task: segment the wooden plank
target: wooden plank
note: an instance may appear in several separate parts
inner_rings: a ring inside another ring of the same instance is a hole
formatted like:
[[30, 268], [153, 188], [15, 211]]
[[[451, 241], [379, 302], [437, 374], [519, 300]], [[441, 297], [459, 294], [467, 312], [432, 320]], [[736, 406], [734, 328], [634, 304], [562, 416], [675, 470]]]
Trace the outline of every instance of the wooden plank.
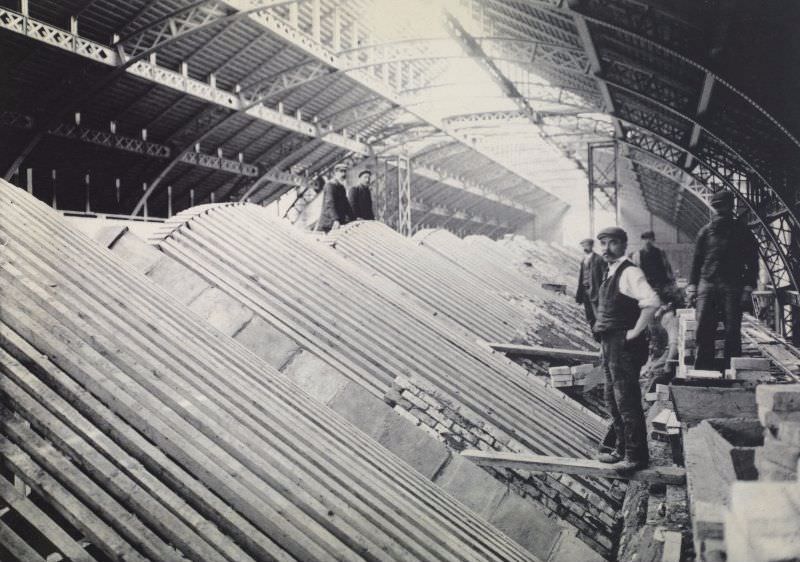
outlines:
[[95, 562], [95, 558], [82, 547], [65, 531], [36, 506], [29, 498], [22, 494], [8, 481], [0, 476], [0, 497], [20, 516], [32, 525], [62, 553], [70, 560], [74, 562]]
[[0, 554], [4, 548], [13, 558], [11, 560], [17, 560], [21, 562], [45, 562], [44, 558], [0, 519]]
[[664, 533], [664, 542], [661, 560], [661, 562], [681, 562], [682, 545], [683, 537], [681, 532], [677, 531], [668, 531]]
[[466, 450], [460, 453], [477, 464], [497, 468], [508, 468], [524, 470], [534, 472], [555, 472], [604, 478], [645, 481], [653, 483], [674, 484], [684, 484], [686, 477], [684, 468], [672, 466], [668, 467], [664, 466], [651, 467], [631, 473], [622, 474], [613, 469], [610, 465], [593, 460], [545, 456], [541, 455], [495, 452], [488, 452], [477, 450]]
[[550, 348], [538, 346], [490, 342], [487, 344], [494, 350], [513, 355], [517, 355], [535, 357], [544, 357], [582, 361], [599, 361], [601, 353], [597, 352], [567, 349]]

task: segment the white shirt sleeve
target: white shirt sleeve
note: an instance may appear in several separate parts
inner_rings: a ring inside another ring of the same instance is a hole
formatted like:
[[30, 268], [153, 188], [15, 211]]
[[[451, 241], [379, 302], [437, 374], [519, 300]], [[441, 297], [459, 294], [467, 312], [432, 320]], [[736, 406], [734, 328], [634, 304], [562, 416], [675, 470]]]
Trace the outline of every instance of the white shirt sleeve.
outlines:
[[661, 306], [661, 302], [657, 294], [648, 283], [641, 269], [637, 267], [627, 267], [621, 274], [619, 280], [619, 288], [621, 293], [638, 301], [640, 308]]

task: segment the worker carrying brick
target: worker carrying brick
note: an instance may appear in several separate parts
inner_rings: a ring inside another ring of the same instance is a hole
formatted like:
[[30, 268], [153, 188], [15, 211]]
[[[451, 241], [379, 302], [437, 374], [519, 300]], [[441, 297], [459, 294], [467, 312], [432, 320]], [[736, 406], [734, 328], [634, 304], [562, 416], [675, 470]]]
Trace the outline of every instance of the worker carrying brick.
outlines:
[[701, 370], [713, 370], [720, 365], [715, 365], [715, 341], [718, 319], [722, 318], [725, 329], [725, 344], [724, 348], [725, 368], [729, 366], [730, 358], [741, 356], [741, 324], [743, 305], [749, 301], [751, 293], [756, 284], [758, 275], [758, 249], [754, 238], [748, 228], [733, 217], [734, 197], [730, 191], [720, 191], [713, 195], [710, 202], [714, 215], [710, 222], [700, 230], [696, 243], [690, 278], [686, 291], [690, 304], [696, 300], [696, 332], [697, 354], [694, 368]]
[[606, 269], [606, 265], [603, 259], [594, 250], [594, 240], [590, 238], [586, 238], [580, 242], [585, 257], [581, 260], [576, 297], [576, 303], [584, 305], [586, 319], [592, 329], [596, 320], [598, 301], [598, 290], [605, 276]]
[[353, 212], [347, 197], [346, 189], [344, 185], [347, 177], [348, 167], [347, 163], [339, 163], [334, 166], [334, 177], [324, 185], [323, 190], [322, 210], [316, 226], [316, 230], [324, 232], [328, 232], [351, 221], [353, 217]]
[[597, 459], [605, 463], [612, 463], [616, 471], [627, 472], [646, 467], [649, 461], [646, 429], [639, 382], [640, 371], [647, 358], [648, 348], [646, 329], [661, 303], [659, 297], [647, 281], [641, 269], [634, 265], [625, 255], [627, 244], [627, 233], [619, 227], [608, 227], [598, 233], [597, 238], [600, 242], [602, 255], [608, 266], [606, 277], [599, 288], [598, 313], [594, 331], [600, 338], [602, 349], [602, 365], [605, 376], [605, 401], [616, 438], [616, 448], [610, 452], [600, 452]]
[[374, 220], [374, 216], [373, 205], [370, 186], [372, 174], [371, 170], [365, 169], [358, 173], [358, 183], [349, 189], [348, 197], [352, 210], [354, 220]]

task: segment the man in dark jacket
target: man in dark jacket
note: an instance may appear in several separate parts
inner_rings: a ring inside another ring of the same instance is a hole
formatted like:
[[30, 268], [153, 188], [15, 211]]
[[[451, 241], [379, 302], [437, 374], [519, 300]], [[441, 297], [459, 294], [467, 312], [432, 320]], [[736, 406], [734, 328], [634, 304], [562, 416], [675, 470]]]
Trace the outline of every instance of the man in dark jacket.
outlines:
[[348, 198], [352, 209], [354, 220], [374, 220], [374, 214], [370, 188], [371, 178], [372, 172], [366, 168], [358, 174], [358, 184], [350, 188], [348, 194]]
[[323, 196], [321, 213], [317, 223], [316, 230], [326, 232], [339, 227], [351, 221], [353, 217], [353, 213], [349, 202], [344, 184], [346, 180], [348, 168], [347, 164], [340, 163], [334, 166], [334, 178], [327, 182], [323, 188]]
[[641, 234], [643, 245], [641, 249], [632, 253], [630, 257], [634, 264], [641, 268], [649, 284], [659, 295], [663, 301], [666, 294], [674, 283], [674, 275], [665, 251], [655, 245], [655, 233], [652, 231], [646, 231]]
[[715, 366], [715, 340], [718, 318], [722, 317], [725, 328], [725, 363], [729, 365], [730, 358], [741, 356], [741, 329], [742, 307], [749, 299], [757, 280], [758, 270], [758, 249], [753, 236], [747, 227], [733, 217], [733, 194], [728, 191], [722, 191], [714, 194], [711, 200], [714, 216], [709, 224], [702, 228], [698, 235], [689, 283], [687, 287], [687, 296], [691, 303], [696, 294], [697, 308], [696, 312], [697, 324], [696, 332], [697, 352], [695, 368], [713, 370]]
[[598, 290], [605, 277], [606, 269], [606, 263], [593, 249], [594, 242], [590, 237], [581, 241], [580, 243], [585, 255], [581, 261], [576, 298], [576, 303], [584, 305], [587, 321], [592, 329], [596, 320], [598, 301]]

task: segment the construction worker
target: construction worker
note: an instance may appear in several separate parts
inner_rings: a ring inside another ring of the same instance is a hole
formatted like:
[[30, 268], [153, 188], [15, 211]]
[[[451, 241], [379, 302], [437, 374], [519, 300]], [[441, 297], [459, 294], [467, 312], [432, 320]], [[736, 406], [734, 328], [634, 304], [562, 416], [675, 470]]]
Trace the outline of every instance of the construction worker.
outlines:
[[321, 213], [317, 223], [316, 230], [324, 232], [328, 232], [341, 226], [351, 221], [353, 217], [353, 213], [349, 202], [347, 196], [345, 184], [349, 167], [345, 162], [334, 165], [333, 178], [326, 183], [323, 188], [323, 196]]
[[353, 213], [354, 220], [374, 220], [374, 213], [370, 187], [372, 172], [368, 169], [364, 169], [358, 173], [358, 183], [349, 189], [348, 197]]
[[584, 305], [586, 319], [592, 329], [596, 318], [598, 302], [598, 290], [600, 285], [605, 277], [606, 267], [605, 261], [594, 251], [594, 240], [589, 237], [579, 242], [585, 255], [581, 262], [578, 281], [578, 286], [576, 296], [576, 303]]
[[700, 230], [696, 243], [690, 279], [686, 291], [690, 303], [696, 298], [696, 313], [697, 325], [696, 332], [697, 354], [694, 369], [713, 370], [721, 366], [715, 364], [715, 340], [718, 318], [722, 318], [725, 329], [725, 367], [729, 366], [730, 357], [741, 356], [741, 322], [743, 305], [748, 302], [758, 277], [758, 251], [755, 239], [747, 227], [733, 217], [734, 197], [730, 191], [719, 191], [712, 196], [710, 203], [714, 212], [712, 220]]
[[675, 307], [666, 303], [675, 303], [675, 297], [678, 293], [672, 269], [665, 251], [655, 245], [655, 234], [652, 230], [641, 233], [642, 246], [639, 250], [632, 252], [629, 256], [632, 262], [641, 268], [648, 283], [656, 292], [664, 305], [657, 312], [649, 327], [650, 342], [648, 368], [651, 373], [662, 371], [666, 364], [667, 353], [671, 343], [675, 343], [675, 350], [677, 353], [677, 330], [674, 334], [674, 342], [670, 341], [670, 329], [672, 320], [676, 320], [674, 314]]
[[599, 453], [598, 458], [601, 462], [612, 463], [616, 471], [625, 472], [647, 467], [649, 460], [646, 429], [639, 382], [640, 371], [647, 358], [648, 345], [645, 331], [660, 304], [660, 298], [648, 283], [642, 271], [625, 256], [627, 245], [627, 233], [619, 227], [608, 227], [598, 233], [603, 258], [608, 265], [606, 277], [599, 288], [598, 313], [594, 328], [595, 333], [599, 335], [602, 348], [602, 364], [605, 375], [605, 399], [616, 437], [616, 446], [613, 451]]

